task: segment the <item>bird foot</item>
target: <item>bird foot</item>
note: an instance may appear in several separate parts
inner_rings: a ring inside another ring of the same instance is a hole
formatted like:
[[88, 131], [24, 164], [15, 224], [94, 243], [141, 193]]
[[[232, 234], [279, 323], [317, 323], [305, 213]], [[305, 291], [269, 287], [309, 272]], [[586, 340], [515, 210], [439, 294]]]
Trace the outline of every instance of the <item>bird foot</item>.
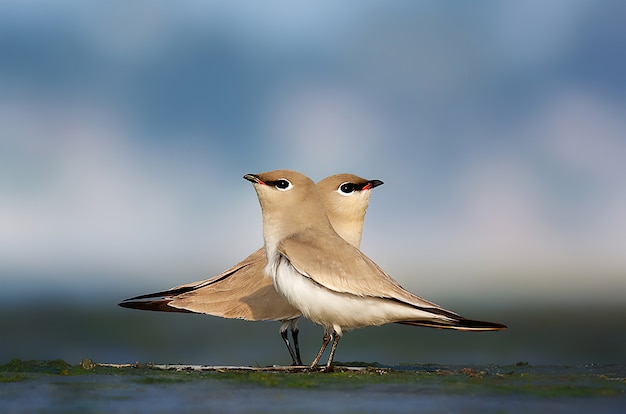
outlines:
[[316, 366], [310, 366], [308, 369], [309, 372], [326, 372], [324, 373], [334, 372], [334, 366], [318, 365], [314, 365]]

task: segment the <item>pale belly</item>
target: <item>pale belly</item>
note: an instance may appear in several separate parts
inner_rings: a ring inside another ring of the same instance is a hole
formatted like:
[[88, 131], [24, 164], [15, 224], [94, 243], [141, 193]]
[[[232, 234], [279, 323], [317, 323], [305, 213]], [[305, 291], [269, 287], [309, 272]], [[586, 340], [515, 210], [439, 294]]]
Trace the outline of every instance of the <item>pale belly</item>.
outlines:
[[283, 260], [277, 267], [274, 282], [276, 288], [295, 308], [299, 309], [306, 318], [327, 328], [332, 328], [341, 335], [342, 330], [348, 330], [356, 328], [410, 320], [449, 320], [448, 318], [418, 309], [392, 300], [372, 297], [363, 297], [351, 294], [334, 292], [315, 283], [311, 279], [300, 274], [288, 262]]

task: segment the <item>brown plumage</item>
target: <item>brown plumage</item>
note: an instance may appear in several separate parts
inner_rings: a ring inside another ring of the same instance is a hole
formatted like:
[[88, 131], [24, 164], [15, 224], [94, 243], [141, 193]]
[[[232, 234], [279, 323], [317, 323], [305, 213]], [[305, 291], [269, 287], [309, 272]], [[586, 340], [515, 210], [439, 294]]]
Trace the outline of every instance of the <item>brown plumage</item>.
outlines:
[[302, 174], [287, 170], [279, 170], [255, 175], [249, 174], [243, 177], [253, 183], [262, 209], [265, 247], [268, 258], [267, 273], [271, 275], [277, 290], [297, 309], [307, 318], [325, 328], [324, 343], [311, 367], [316, 365], [330, 339], [334, 338], [327, 366], [331, 365], [335, 350], [343, 330], [395, 322], [414, 325], [463, 330], [483, 331], [506, 329], [504, 325], [495, 323], [469, 320], [415, 295], [403, 288], [357, 248], [339, 237], [331, 225], [325, 211], [322, 200], [312, 181]]
[[[212, 278], [182, 285], [164, 291], [133, 297], [118, 304], [123, 307], [136, 309], [157, 311], [201, 313], [228, 318], [234, 318], [254, 321], [275, 320], [282, 321], [280, 332], [292, 357], [294, 365], [301, 365], [297, 340], [297, 321], [301, 313], [276, 291], [271, 278], [263, 274], [268, 261], [265, 249], [261, 248], [231, 268]], [[351, 174], [338, 174], [326, 178], [317, 184], [323, 205], [328, 209], [328, 216], [336, 230], [347, 242], [359, 247], [364, 219], [371, 193], [369, 190], [384, 183], [378, 180], [367, 180]], [[296, 350], [292, 351], [286, 332], [290, 326]]]

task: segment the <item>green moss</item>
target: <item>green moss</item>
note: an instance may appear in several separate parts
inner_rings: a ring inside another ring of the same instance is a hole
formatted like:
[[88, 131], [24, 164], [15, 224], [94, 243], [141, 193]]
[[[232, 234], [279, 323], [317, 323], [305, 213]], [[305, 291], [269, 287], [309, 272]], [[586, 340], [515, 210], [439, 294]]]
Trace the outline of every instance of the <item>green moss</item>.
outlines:
[[189, 382], [190, 379], [179, 377], [164, 376], [160, 375], [161, 376], [141, 376], [134, 380], [134, 382], [142, 384], [167, 384], [182, 383]]
[[30, 372], [65, 375], [69, 375], [74, 368], [68, 363], [60, 359], [58, 360], [45, 361], [33, 360], [24, 361], [17, 359], [13, 359], [8, 363], [0, 366], [0, 372]]
[[4, 372], [23, 373], [32, 373], [69, 376], [91, 374], [120, 374], [122, 371], [115, 368], [99, 366], [88, 359], [83, 359], [79, 365], [73, 365], [61, 359], [53, 360], [28, 360], [12, 359], [11, 361], [0, 366], [0, 373]]
[[137, 364], [118, 367], [97, 365], [87, 358], [77, 365], [72, 365], [63, 360], [41, 361], [24, 361], [16, 359], [0, 366], [0, 382], [4, 383], [29, 381], [32, 375], [105, 375], [128, 376], [132, 382], [144, 384], [173, 384], [197, 381], [219, 381], [244, 386], [283, 389], [335, 389], [351, 390], [366, 389], [372, 386], [384, 385], [408, 393], [434, 393], [500, 395], [526, 395], [550, 398], [557, 397], [626, 396], [626, 382], [622, 368], [597, 371], [583, 367], [574, 368], [560, 367], [535, 367], [530, 365], [451, 367], [432, 365], [405, 365], [400, 369], [382, 368], [370, 363], [364, 363], [365, 369], [353, 370], [337, 367], [331, 372], [300, 370], [289, 371], [261, 370], [256, 371], [227, 369], [214, 371], [166, 370], [149, 365]]
[[[202, 374], [204, 378], [274, 388], [292, 388], [313, 389], [334, 388], [339, 387], [343, 389], [356, 389], [378, 384], [416, 385], [421, 387], [424, 381], [431, 381], [437, 377], [437, 373], [400, 371], [373, 368], [364, 370], [343, 370], [337, 367], [334, 372], [279, 372], [245, 371], [210, 372]], [[441, 376], [448, 382], [449, 378], [445, 376]]]
[[7, 373], [4, 372], [0, 373], [0, 383], [7, 383], [22, 382], [27, 380], [28, 378], [26, 374], [22, 373]]
[[354, 361], [344, 361], [346, 362], [340, 361], [334, 361], [334, 364], [338, 366], [362, 367], [373, 368], [377, 368], [381, 367], [381, 364], [377, 362]]

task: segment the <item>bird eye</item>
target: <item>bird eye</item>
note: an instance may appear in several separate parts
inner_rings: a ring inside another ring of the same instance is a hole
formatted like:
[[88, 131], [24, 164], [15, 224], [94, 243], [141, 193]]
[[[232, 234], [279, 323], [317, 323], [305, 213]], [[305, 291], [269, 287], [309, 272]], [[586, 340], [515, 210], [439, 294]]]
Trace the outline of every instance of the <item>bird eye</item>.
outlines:
[[286, 191], [292, 188], [292, 185], [288, 180], [284, 179], [280, 179], [275, 182], [274, 187], [281, 191]]
[[345, 195], [349, 195], [355, 191], [356, 189], [356, 185], [352, 183], [347, 182], [340, 185], [337, 191], [340, 194]]

